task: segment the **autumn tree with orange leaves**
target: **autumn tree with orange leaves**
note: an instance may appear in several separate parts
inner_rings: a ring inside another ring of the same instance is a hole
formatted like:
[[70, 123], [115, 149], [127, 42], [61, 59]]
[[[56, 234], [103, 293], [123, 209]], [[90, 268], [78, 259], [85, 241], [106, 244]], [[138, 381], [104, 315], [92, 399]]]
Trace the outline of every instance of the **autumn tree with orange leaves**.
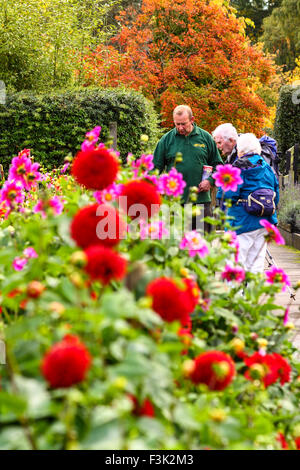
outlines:
[[210, 131], [222, 122], [231, 122], [241, 131], [261, 132], [268, 114], [267, 106], [257, 93], [258, 89], [267, 84], [274, 70], [272, 60], [264, 54], [259, 46], [251, 46], [245, 35], [243, 21], [237, 18], [226, 2], [221, 0], [144, 0], [141, 8], [138, 12], [131, 8], [121, 13], [119, 19], [122, 27], [109, 46], [99, 45], [97, 49], [87, 54], [84, 69], [86, 85], [93, 84], [104, 86], [118, 86], [122, 84], [141, 91], [149, 98], [154, 101], [162, 116], [162, 124], [167, 127], [172, 127], [172, 110], [177, 104], [189, 104], [193, 110], [198, 125]]

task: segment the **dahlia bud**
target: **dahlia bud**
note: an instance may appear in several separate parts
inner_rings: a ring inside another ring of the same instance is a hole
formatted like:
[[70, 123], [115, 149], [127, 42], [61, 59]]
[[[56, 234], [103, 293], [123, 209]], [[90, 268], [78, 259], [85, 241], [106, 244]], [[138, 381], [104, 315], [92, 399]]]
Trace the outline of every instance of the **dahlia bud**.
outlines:
[[221, 380], [225, 378], [228, 374], [230, 371], [230, 367], [228, 363], [229, 362], [224, 361], [220, 361], [222, 362], [214, 363], [213, 366], [212, 366], [216, 374], [217, 378]]
[[231, 329], [234, 334], [237, 333], [239, 328], [237, 324], [233, 324], [231, 328]]
[[153, 301], [151, 297], [141, 297], [138, 302], [138, 306], [142, 308], [152, 308], [152, 305]]
[[194, 360], [187, 360], [183, 362], [182, 366], [182, 370], [184, 377], [189, 378], [194, 371], [195, 369], [195, 364]]
[[67, 155], [64, 159], [64, 161], [65, 163], [72, 162], [73, 158], [72, 155]]
[[189, 271], [185, 268], [181, 268], [180, 271], [181, 276], [186, 277], [188, 277], [189, 273]]
[[288, 322], [285, 324], [285, 328], [288, 330], [294, 329], [295, 327], [294, 323], [290, 322]]
[[193, 193], [190, 195], [190, 199], [192, 202], [196, 202], [197, 200], [197, 195]]
[[267, 347], [268, 343], [268, 342], [269, 341], [264, 338], [257, 338], [257, 342], [260, 348], [264, 348], [263, 349]]
[[85, 252], [78, 250], [73, 253], [70, 258], [70, 262], [75, 266], [82, 268], [82, 267], [86, 266], [87, 262], [87, 257], [85, 253]]
[[177, 152], [175, 156], [175, 163], [179, 163], [183, 161], [183, 156], [181, 152]]
[[52, 312], [56, 313], [60, 316], [61, 315], [65, 312], [65, 308], [64, 305], [59, 302], [55, 301], [54, 301], [49, 304], [49, 310]]
[[140, 137], [141, 144], [142, 143], [147, 143], [149, 140], [149, 136], [145, 134], [142, 134]]
[[214, 421], [219, 422], [223, 422], [225, 419], [227, 415], [224, 409], [215, 409], [211, 410], [209, 413], [209, 417]]
[[229, 233], [225, 232], [222, 238], [223, 240], [227, 242], [231, 242], [232, 240], [232, 235]]
[[75, 272], [69, 276], [70, 281], [72, 282], [75, 287], [79, 288], [79, 289], [83, 287], [84, 284], [82, 276], [79, 273]]
[[192, 193], [196, 193], [197, 195], [198, 191], [198, 187], [197, 186], [193, 186], [191, 187], [190, 188], [190, 192]]
[[250, 334], [250, 338], [254, 341], [256, 341], [258, 337], [258, 334], [254, 332]]
[[197, 217], [195, 216], [200, 216], [201, 214], [201, 209], [199, 207], [195, 206], [193, 206], [192, 209], [192, 216]]
[[115, 388], [122, 391], [123, 389], [124, 391], [128, 382], [126, 378], [123, 376], [118, 376], [120, 377], [116, 377], [112, 384], [114, 388]]
[[265, 370], [262, 364], [256, 363], [250, 366], [249, 370], [251, 378], [260, 380], [261, 379], [265, 376]]
[[243, 351], [245, 347], [245, 342], [239, 338], [235, 338], [230, 342], [230, 347], [235, 351], [233, 352], [238, 353]]
[[45, 289], [45, 286], [41, 283], [38, 281], [32, 281], [28, 284], [27, 288], [26, 293], [27, 291], [27, 296], [31, 298], [37, 298], [42, 294]]

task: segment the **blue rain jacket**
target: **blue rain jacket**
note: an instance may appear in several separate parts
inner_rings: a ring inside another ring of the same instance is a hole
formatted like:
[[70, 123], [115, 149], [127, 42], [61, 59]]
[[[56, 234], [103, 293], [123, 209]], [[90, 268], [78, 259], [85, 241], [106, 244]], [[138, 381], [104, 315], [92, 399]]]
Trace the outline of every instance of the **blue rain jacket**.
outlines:
[[[262, 217], [248, 214], [241, 203], [237, 204], [235, 203], [240, 199], [246, 199], [250, 193], [258, 189], [267, 188], [274, 190], [276, 193], [275, 202], [276, 208], [279, 201], [279, 184], [271, 168], [260, 155], [252, 155], [247, 158], [252, 164], [257, 165], [253, 168], [243, 169], [241, 171], [241, 177], [244, 181], [238, 187], [236, 192], [230, 191], [225, 191], [223, 200], [230, 199], [233, 205], [228, 210], [228, 216], [235, 217], [229, 221], [232, 230], [235, 230], [237, 234], [253, 231], [263, 227], [260, 224], [260, 220], [266, 219], [273, 224], [277, 224], [277, 217], [276, 212], [270, 217], [262, 216]], [[221, 200], [223, 191], [220, 187], [217, 194], [217, 198]]]

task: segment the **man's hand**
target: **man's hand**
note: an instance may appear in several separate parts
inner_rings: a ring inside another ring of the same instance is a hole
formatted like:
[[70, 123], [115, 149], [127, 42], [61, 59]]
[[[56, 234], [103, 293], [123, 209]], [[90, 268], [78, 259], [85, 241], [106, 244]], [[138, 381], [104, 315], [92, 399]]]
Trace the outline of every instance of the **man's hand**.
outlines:
[[211, 188], [211, 183], [207, 180], [205, 180], [201, 182], [198, 187], [199, 188], [199, 192], [206, 192], [210, 190]]

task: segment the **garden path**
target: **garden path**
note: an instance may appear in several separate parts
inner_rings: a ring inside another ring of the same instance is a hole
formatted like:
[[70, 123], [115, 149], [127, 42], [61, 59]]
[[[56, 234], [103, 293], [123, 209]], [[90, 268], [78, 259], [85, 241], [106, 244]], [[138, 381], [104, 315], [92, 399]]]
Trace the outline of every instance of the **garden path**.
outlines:
[[[278, 246], [273, 244], [268, 246], [269, 252], [270, 252], [276, 265], [284, 270], [288, 275], [293, 286], [300, 280], [300, 251], [299, 251], [287, 246]], [[280, 293], [276, 297], [277, 304], [283, 306], [287, 306], [290, 301], [291, 301], [289, 320], [294, 323], [295, 327], [293, 338], [293, 342], [300, 352], [300, 289], [296, 292], [291, 288], [292, 291], [295, 295], [295, 300], [290, 299], [290, 294], [288, 291]], [[265, 269], [268, 269], [268, 264], [266, 261], [265, 265]]]

